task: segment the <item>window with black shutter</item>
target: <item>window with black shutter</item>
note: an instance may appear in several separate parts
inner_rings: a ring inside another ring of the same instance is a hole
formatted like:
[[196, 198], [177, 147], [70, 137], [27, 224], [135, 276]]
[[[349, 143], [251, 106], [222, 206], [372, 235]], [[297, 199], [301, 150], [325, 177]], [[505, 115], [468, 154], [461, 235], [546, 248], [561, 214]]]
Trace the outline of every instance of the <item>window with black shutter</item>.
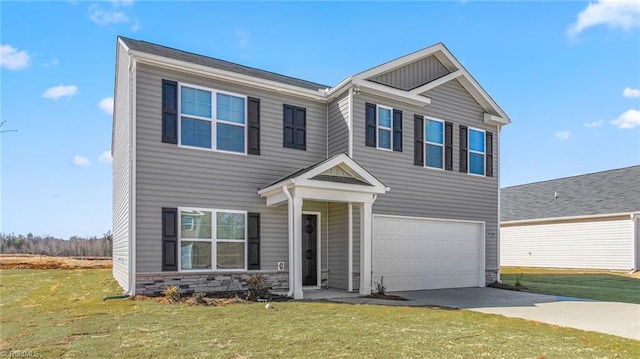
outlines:
[[283, 107], [283, 147], [306, 150], [306, 109], [301, 107], [284, 104]]
[[177, 208], [162, 208], [162, 271], [177, 271], [178, 234], [177, 231], [178, 212]]

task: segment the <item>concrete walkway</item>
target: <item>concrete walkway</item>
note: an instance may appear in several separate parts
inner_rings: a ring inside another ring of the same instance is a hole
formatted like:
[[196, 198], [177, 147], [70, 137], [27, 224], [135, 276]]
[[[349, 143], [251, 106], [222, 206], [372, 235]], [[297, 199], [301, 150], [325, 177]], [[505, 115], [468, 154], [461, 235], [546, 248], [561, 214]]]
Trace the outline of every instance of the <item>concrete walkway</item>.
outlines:
[[512, 291], [490, 288], [460, 288], [458, 289], [448, 289], [398, 292], [392, 293], [408, 299], [407, 301], [397, 301], [373, 299], [349, 296], [341, 298], [329, 298], [330, 301], [357, 304], [366, 304], [408, 306], [437, 306], [472, 310], [478, 312], [502, 315], [508, 317], [521, 318], [566, 327], [609, 334], [632, 339], [640, 340], [640, 305], [636, 304], [612, 302], [606, 302]]

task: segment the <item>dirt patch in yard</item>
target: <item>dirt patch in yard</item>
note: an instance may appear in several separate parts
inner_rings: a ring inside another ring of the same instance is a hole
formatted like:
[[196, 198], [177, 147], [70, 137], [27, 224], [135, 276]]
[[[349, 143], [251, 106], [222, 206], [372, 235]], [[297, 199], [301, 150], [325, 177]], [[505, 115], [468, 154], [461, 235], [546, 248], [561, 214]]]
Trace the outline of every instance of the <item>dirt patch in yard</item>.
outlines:
[[112, 260], [108, 257], [55, 257], [35, 255], [19, 254], [0, 254], [0, 269], [108, 269], [112, 268]]

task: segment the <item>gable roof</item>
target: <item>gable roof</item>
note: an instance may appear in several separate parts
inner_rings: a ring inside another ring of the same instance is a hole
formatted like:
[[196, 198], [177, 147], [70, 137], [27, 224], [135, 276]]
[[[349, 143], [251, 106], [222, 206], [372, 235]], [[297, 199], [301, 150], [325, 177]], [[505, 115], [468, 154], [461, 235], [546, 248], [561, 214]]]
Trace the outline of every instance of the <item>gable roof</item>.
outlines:
[[119, 36], [119, 37], [129, 49], [150, 54], [218, 69], [277, 82], [288, 85], [300, 87], [312, 90], [323, 90], [329, 87], [321, 84], [275, 73], [242, 65], [227, 61], [197, 54], [147, 42]]
[[500, 191], [501, 217], [501, 222], [536, 219], [628, 213], [640, 212], [640, 166], [630, 167], [576, 176], [510, 187], [504, 188]]
[[379, 82], [381, 75], [387, 74], [400, 69], [413, 63], [434, 57], [437, 61], [432, 61], [432, 66], [439, 64], [442, 76], [433, 79], [429, 78], [424, 83], [419, 86], [414, 86], [407, 92], [411, 95], [423, 95], [428, 91], [449, 81], [456, 80], [464, 87], [486, 112], [485, 121], [500, 125], [509, 124], [511, 121], [507, 115], [453, 55], [442, 42], [437, 44], [374, 67], [352, 77], [357, 80], [366, 80], [370, 82]]

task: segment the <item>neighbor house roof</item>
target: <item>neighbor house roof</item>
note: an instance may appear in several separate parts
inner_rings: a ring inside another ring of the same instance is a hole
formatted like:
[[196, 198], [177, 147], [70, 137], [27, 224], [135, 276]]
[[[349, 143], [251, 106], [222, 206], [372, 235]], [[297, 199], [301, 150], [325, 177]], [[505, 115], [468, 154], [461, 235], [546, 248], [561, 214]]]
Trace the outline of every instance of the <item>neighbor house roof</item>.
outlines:
[[640, 165], [624, 168], [534, 183], [504, 188], [500, 191], [501, 222], [551, 218], [615, 214], [640, 212]]
[[143, 41], [128, 38], [120, 36], [119, 38], [123, 41], [130, 50], [137, 51], [182, 61], [232, 72], [299, 87], [314, 90], [323, 90], [330, 87], [330, 86], [320, 84], [267, 71], [254, 68], [222, 60], [214, 58], [180, 50]]

